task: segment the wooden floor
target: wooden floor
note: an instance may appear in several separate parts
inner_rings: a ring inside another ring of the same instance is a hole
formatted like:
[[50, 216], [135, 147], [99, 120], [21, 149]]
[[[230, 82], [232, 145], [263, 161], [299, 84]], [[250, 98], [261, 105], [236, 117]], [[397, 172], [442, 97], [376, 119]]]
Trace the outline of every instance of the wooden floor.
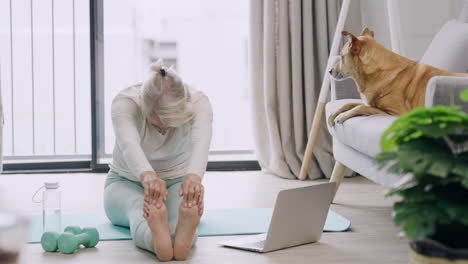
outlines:
[[[219, 247], [217, 243], [233, 237], [203, 237], [199, 239], [191, 258], [185, 263], [323, 263], [390, 264], [407, 263], [407, 240], [397, 236], [400, 231], [393, 225], [391, 217], [391, 201], [384, 199], [384, 189], [362, 177], [345, 179], [331, 208], [352, 220], [352, 230], [344, 233], [324, 233], [320, 242], [264, 254], [254, 253]], [[62, 203], [63, 213], [88, 213], [101, 211], [103, 207], [102, 194], [105, 174], [58, 174], [52, 175], [31, 174], [27, 175], [0, 175], [0, 202], [21, 213], [40, 213], [40, 206], [31, 202], [31, 196], [46, 178], [57, 177], [60, 181], [63, 194]], [[206, 209], [261, 207], [273, 207], [275, 197], [279, 190], [319, 183], [324, 181], [305, 182], [286, 180], [256, 172], [209, 172], [205, 177], [204, 182], [206, 189]], [[156, 261], [155, 257], [148, 253], [134, 247], [131, 241], [112, 241], [108, 242], [100, 242], [96, 249], [83, 249], [73, 255], [44, 253], [39, 245], [26, 245], [20, 257], [20, 263], [49, 263], [104, 263], [152, 263]]]

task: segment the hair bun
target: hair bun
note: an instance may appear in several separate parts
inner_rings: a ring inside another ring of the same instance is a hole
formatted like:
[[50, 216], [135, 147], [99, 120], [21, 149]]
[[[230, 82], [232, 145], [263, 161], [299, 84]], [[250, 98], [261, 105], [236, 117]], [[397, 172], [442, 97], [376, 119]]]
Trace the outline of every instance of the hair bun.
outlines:
[[158, 73], [160, 72], [162, 67], [163, 67], [163, 61], [162, 59], [158, 59], [156, 62], [151, 64], [150, 69], [152, 71]]
[[157, 64], [153, 64], [150, 66], [150, 70], [154, 72], [159, 73], [162, 67], [161, 65]]

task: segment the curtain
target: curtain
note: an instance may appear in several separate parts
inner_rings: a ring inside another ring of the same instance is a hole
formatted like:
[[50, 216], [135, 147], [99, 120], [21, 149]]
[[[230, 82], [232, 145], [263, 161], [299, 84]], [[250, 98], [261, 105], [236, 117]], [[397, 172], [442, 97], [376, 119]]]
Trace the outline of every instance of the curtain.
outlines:
[[[1, 78], [0, 80], [0, 174], [3, 170], [3, 134], [4, 118], [2, 101], [1, 90]], [[0, 69], [1, 71], [1, 66]]]
[[[296, 179], [299, 174], [315, 109], [320, 91], [322, 80], [326, 66], [335, 28], [342, 0], [251, 0], [250, 7], [250, 14], [249, 73], [252, 104], [254, 135], [256, 154], [263, 171], [283, 178]], [[314, 150], [313, 157], [309, 171], [309, 178], [313, 179], [330, 176], [334, 163], [332, 152], [331, 137], [326, 129], [325, 118], [322, 118], [322, 124]]]

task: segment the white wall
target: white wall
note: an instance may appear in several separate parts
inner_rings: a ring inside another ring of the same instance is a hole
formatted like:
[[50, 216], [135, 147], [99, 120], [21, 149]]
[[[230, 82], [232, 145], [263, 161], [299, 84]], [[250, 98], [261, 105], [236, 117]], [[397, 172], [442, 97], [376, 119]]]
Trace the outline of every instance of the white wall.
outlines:
[[412, 0], [410, 1], [398, 0], [400, 5], [401, 13], [401, 35], [404, 47], [403, 54], [404, 55], [413, 59], [418, 60], [421, 58], [434, 36], [446, 22], [457, 17], [460, 11], [464, 1], [460, 0]]
[[387, 12], [386, 5], [386, 1], [378, 0], [360, 0], [361, 14], [361, 19], [362, 27], [369, 27], [369, 29], [373, 30], [375, 35], [375, 39], [386, 48], [391, 49], [390, 34], [389, 29]]
[[352, 1], [352, 3], [359, 2], [361, 9], [361, 18], [362, 26], [367, 26], [374, 31], [376, 40], [391, 50], [390, 34], [388, 22], [387, 7], [387, 1], [397, 1], [400, 9], [399, 16], [399, 20], [401, 27], [401, 55], [417, 61], [421, 58], [434, 36], [447, 20], [456, 18], [462, 7], [464, 0], [389, 0], [385, 1], [367, 0]]

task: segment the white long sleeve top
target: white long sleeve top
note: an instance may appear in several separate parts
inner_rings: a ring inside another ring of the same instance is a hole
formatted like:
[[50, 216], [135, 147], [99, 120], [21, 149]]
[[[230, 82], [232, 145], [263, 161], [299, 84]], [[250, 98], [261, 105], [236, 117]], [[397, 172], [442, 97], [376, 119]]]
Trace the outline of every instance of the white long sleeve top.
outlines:
[[113, 153], [113, 158], [110, 168], [119, 174], [131, 180], [140, 181], [139, 175], [145, 171], [154, 171], [161, 179], [172, 179], [192, 173], [203, 177], [206, 169], [209, 147], [211, 142], [213, 113], [208, 97], [200, 91], [189, 89], [194, 115], [193, 120], [176, 129], [169, 129], [165, 136], [160, 134], [146, 118], [142, 111], [141, 86], [133, 86], [123, 90], [113, 99], [111, 110], [112, 120], [116, 141]]

